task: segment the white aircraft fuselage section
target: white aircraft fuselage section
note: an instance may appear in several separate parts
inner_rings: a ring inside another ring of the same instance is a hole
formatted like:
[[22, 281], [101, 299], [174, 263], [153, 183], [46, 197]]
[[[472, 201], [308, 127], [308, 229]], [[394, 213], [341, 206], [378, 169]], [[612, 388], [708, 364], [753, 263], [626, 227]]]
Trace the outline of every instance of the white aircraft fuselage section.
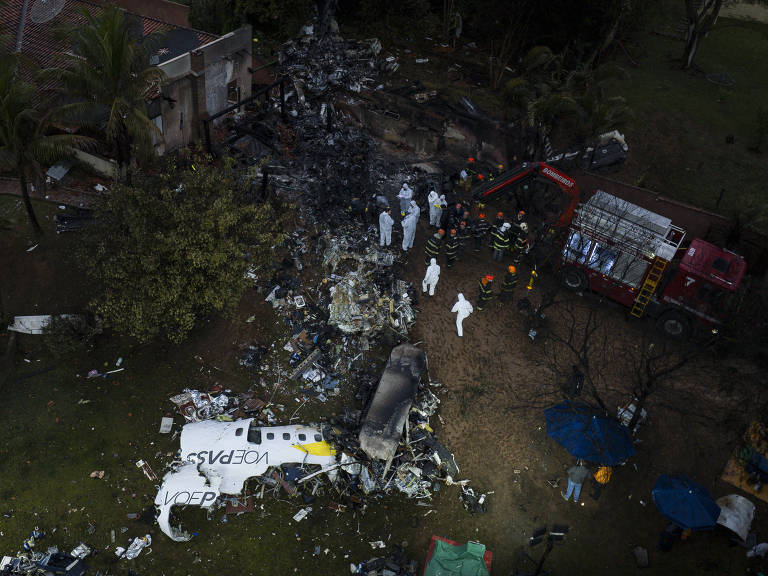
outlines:
[[195, 505], [208, 508], [213, 504], [220, 494], [235, 495], [241, 493], [248, 478], [263, 475], [269, 467], [292, 463], [327, 466], [334, 464], [336, 451], [323, 439], [319, 430], [301, 425], [269, 427], [259, 427], [253, 418], [229, 422], [221, 422], [210, 420], [184, 425], [181, 435], [181, 463], [165, 475], [154, 504], [160, 509], [158, 522], [162, 531], [174, 540], [181, 541], [189, 539], [181, 531], [171, 527], [169, 523], [170, 508], [176, 505]]

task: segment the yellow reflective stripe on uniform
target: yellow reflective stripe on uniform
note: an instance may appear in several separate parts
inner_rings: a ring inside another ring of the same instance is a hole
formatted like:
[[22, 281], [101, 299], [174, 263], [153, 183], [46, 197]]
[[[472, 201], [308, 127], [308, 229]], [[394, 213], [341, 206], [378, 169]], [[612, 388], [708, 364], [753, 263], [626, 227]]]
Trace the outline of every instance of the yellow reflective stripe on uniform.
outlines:
[[314, 456], [331, 456], [336, 454], [336, 450], [331, 445], [324, 441], [304, 444], [295, 444], [291, 446], [296, 449]]

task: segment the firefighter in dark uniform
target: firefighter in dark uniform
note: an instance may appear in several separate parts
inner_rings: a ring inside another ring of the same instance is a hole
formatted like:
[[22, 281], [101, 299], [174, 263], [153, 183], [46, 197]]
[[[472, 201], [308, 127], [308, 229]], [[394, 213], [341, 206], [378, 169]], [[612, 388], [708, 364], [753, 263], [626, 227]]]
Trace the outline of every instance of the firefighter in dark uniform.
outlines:
[[460, 223], [463, 219], [466, 211], [463, 206], [461, 202], [457, 202], [450, 208], [450, 227], [456, 229], [458, 228]]
[[479, 252], [481, 248], [483, 240], [488, 234], [490, 229], [490, 225], [486, 219], [484, 213], [480, 213], [472, 225], [472, 235], [474, 239], [474, 251]]
[[478, 311], [482, 311], [485, 307], [493, 298], [493, 291], [492, 287], [493, 275], [487, 275], [480, 280], [479, 283]]
[[514, 291], [518, 282], [518, 278], [515, 266], [509, 266], [502, 283], [501, 290], [499, 297], [500, 301], [505, 303], [511, 301], [513, 298]]
[[528, 242], [527, 239], [527, 234], [528, 228], [527, 224], [523, 222], [520, 227], [520, 232], [516, 235], [515, 242], [513, 249], [513, 264], [518, 266], [527, 247]]
[[451, 229], [450, 234], [446, 242], [446, 251], [447, 267], [451, 269], [457, 257], [459, 248], [459, 239], [457, 233], [455, 229]]
[[457, 234], [459, 242], [459, 253], [463, 255], [468, 248], [471, 235], [470, 229], [468, 225], [466, 220], [462, 220], [459, 225], [459, 228]]
[[428, 267], [432, 258], [437, 259], [439, 254], [442, 242], [442, 238], [445, 233], [443, 229], [439, 230], [428, 238], [425, 245], [425, 263]]
[[494, 246], [493, 232], [499, 229], [504, 223], [504, 217], [503, 212], [498, 212], [491, 228], [491, 233], [489, 236], [489, 246], [492, 250]]
[[502, 262], [505, 250], [509, 249], [510, 241], [509, 234], [508, 232], [511, 225], [508, 223], [504, 223], [501, 227], [497, 228], [492, 232], [493, 254], [493, 258], [495, 261]]

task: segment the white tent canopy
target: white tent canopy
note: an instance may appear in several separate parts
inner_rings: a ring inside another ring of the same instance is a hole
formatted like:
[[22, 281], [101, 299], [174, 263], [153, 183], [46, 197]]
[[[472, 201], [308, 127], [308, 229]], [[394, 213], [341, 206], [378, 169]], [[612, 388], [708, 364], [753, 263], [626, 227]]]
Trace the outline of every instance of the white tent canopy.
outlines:
[[730, 494], [717, 499], [716, 502], [720, 507], [721, 511], [717, 523], [727, 528], [737, 534], [742, 540], [746, 540], [754, 517], [755, 505], [747, 499], [737, 494]]

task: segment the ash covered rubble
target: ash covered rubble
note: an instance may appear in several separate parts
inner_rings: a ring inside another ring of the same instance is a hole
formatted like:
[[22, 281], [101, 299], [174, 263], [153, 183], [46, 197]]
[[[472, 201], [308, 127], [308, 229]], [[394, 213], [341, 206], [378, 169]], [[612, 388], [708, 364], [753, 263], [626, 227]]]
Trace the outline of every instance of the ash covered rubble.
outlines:
[[[286, 494], [302, 507], [292, 518], [298, 523], [320, 507], [339, 513], [363, 514], [371, 501], [398, 492], [428, 507], [434, 494], [444, 486], [460, 486], [459, 497], [470, 512], [484, 512], [486, 494], [476, 496], [466, 480], [456, 480], [460, 472], [452, 453], [435, 436], [430, 420], [437, 415], [440, 401], [435, 392], [440, 384], [421, 381], [426, 365], [426, 355], [410, 343], [394, 347], [378, 385], [364, 369], [350, 370], [350, 378], [359, 384], [358, 396], [366, 410], [345, 409], [342, 416], [323, 424], [293, 424], [293, 416], [284, 424], [287, 412], [283, 406], [262, 401], [254, 392], [236, 393], [218, 386], [206, 392], [188, 389], [170, 398], [187, 423], [182, 427], [179, 452], [164, 475], [155, 500], [161, 530], [175, 541], [187, 541], [191, 535], [173, 524], [173, 508], [191, 505], [203, 507], [212, 519], [217, 509], [224, 508], [223, 522], [229, 513], [238, 514], [254, 511], [254, 501]], [[271, 513], [261, 505], [261, 517]]]
[[[438, 409], [437, 386], [417, 377], [396, 407], [402, 426], [388, 431], [390, 455], [384, 462], [361, 447], [361, 432], [381, 386], [378, 360], [381, 350], [407, 338], [417, 312], [417, 298], [411, 286], [399, 277], [400, 253], [377, 248], [377, 208], [389, 204], [404, 181], [411, 182], [417, 201], [426, 195], [432, 176], [401, 162], [386, 161], [374, 139], [361, 128], [345, 123], [332, 104], [336, 93], [374, 84], [377, 71], [395, 68], [391, 58], [377, 64], [378, 42], [355, 43], [332, 37], [321, 42], [308, 38], [286, 44], [280, 61], [295, 83], [287, 98], [289, 117], [284, 124], [260, 113], [254, 123], [241, 119], [229, 136], [230, 147], [240, 155], [245, 174], [258, 188], [296, 206], [297, 225], [282, 248], [288, 254], [268, 270], [250, 270], [248, 276], [282, 317], [290, 334], [282, 346], [289, 354], [288, 366], [264, 364], [268, 348], [245, 345], [240, 356], [241, 365], [258, 371], [263, 390], [237, 394], [219, 389], [202, 392], [188, 389], [173, 399], [187, 423], [182, 431], [180, 455], [165, 476], [157, 498], [163, 531], [177, 541], [188, 536], [170, 524], [172, 506], [200, 505], [212, 512], [222, 507], [237, 514], [255, 509], [253, 501], [286, 493], [304, 506], [293, 518], [296, 523], [311, 514], [321, 494], [328, 509], [338, 512], [362, 513], [370, 501], [391, 493], [401, 493], [428, 507], [433, 494], [445, 485], [458, 485], [464, 505], [473, 512], [485, 511], [485, 495], [475, 496], [467, 480], [457, 481], [459, 469], [449, 450], [438, 441], [430, 424]], [[342, 416], [324, 424], [295, 425], [300, 409], [309, 401], [325, 402], [345, 389], [353, 393], [359, 408], [344, 408]], [[299, 404], [295, 411], [273, 401], [276, 391], [293, 396]], [[257, 439], [262, 453], [272, 452], [268, 462], [249, 453]], [[178, 500], [174, 494], [198, 494], [197, 500]], [[250, 465], [245, 470], [229, 466], [235, 460]], [[267, 161], [253, 162], [269, 150]], [[244, 133], [260, 142], [253, 145]], [[261, 516], [269, 513], [262, 504]]]

